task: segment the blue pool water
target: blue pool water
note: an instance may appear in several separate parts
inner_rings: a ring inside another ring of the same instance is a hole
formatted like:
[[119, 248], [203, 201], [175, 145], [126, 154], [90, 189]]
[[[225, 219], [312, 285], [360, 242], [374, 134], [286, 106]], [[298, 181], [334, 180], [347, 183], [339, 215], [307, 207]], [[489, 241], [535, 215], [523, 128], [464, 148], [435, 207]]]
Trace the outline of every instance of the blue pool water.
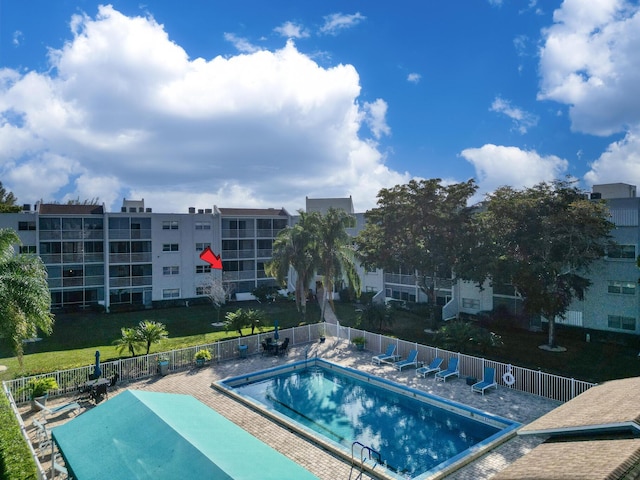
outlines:
[[243, 382], [234, 382], [233, 388], [238, 394], [252, 399], [269, 409], [289, 418], [350, 450], [353, 442], [359, 442], [380, 452], [383, 461], [391, 470], [413, 477], [432, 470], [500, 432], [508, 425], [489, 419], [483, 419], [483, 413], [443, 401], [439, 407], [437, 397], [427, 396], [421, 400], [414, 398], [416, 394], [406, 395], [371, 383], [371, 377], [355, 375], [336, 368], [313, 367], [289, 369], [269, 375], [260, 375]]

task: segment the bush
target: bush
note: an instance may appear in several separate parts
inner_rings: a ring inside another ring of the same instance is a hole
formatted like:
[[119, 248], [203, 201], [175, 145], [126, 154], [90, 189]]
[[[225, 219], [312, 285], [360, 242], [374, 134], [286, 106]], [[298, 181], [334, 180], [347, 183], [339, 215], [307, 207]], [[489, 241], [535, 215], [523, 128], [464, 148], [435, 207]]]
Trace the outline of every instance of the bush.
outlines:
[[199, 350], [194, 356], [194, 359], [197, 360], [210, 361], [212, 357], [210, 351], [206, 349], [201, 349], [203, 350]]
[[36, 466], [26, 442], [21, 433], [20, 426], [11, 408], [9, 401], [5, 395], [0, 395], [0, 478], [9, 479], [35, 480], [38, 478]]

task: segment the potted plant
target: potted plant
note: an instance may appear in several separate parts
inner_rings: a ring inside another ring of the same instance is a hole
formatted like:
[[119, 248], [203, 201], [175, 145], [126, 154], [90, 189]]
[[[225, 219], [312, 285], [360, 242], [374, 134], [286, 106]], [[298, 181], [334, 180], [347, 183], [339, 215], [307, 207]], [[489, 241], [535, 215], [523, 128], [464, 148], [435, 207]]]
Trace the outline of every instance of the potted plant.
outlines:
[[163, 376], [164, 376], [168, 374], [169, 361], [169, 356], [166, 354], [161, 354], [157, 356], [157, 358], [159, 373]]
[[202, 350], [197, 351], [194, 357], [196, 364], [197, 367], [203, 367], [206, 362], [210, 361], [212, 357], [210, 351], [206, 349], [202, 349]]
[[41, 377], [39, 378], [35, 378], [30, 380], [25, 387], [20, 390], [20, 392], [28, 392], [30, 400], [31, 400], [32, 408], [36, 408], [35, 401], [45, 406], [49, 390], [58, 389], [59, 387], [54, 377]]
[[358, 350], [364, 350], [365, 345], [366, 341], [365, 337], [361, 336], [356, 337], [352, 338], [352, 343], [356, 346]]

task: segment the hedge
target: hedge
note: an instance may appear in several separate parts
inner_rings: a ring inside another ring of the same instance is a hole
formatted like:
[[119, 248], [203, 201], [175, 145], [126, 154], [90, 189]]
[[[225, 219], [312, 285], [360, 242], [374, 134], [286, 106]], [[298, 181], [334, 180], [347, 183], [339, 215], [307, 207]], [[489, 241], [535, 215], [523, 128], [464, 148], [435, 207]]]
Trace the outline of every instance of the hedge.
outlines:
[[0, 478], [10, 480], [37, 480], [37, 470], [35, 462], [31, 455], [31, 452], [21, 432], [20, 425], [14, 414], [8, 399], [4, 394], [0, 394]]

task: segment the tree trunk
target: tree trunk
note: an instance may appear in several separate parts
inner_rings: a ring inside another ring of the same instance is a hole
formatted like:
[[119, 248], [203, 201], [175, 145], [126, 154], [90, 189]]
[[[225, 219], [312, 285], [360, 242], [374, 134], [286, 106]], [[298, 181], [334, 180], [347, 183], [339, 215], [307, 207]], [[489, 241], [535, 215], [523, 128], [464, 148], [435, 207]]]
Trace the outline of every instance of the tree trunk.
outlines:
[[552, 317], [548, 319], [548, 343], [549, 347], [554, 348], [556, 345], [555, 316], [552, 316]]

